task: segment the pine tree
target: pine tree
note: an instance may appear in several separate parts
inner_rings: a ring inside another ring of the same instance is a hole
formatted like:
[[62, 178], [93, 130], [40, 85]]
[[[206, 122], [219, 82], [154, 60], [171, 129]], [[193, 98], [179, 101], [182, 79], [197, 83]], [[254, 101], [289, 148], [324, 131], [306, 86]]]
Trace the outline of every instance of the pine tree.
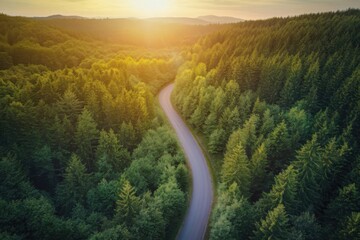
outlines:
[[134, 187], [132, 187], [130, 183], [127, 181], [125, 181], [119, 194], [119, 198], [116, 202], [116, 211], [119, 218], [123, 220], [130, 226], [133, 222], [140, 209], [140, 198], [136, 196], [136, 192]]
[[69, 213], [76, 204], [83, 204], [85, 200], [85, 197], [88, 191], [90, 186], [89, 181], [89, 176], [86, 172], [85, 166], [80, 160], [78, 156], [72, 154], [72, 156], [65, 171], [64, 178], [63, 182], [58, 186], [57, 193], [58, 204], [65, 213]]
[[82, 106], [82, 102], [80, 101], [72, 90], [68, 89], [69, 90], [66, 90], [62, 98], [58, 101], [57, 106], [62, 116], [68, 116], [71, 122], [74, 124], [77, 118], [77, 117], [81, 112]]
[[282, 168], [289, 160], [290, 151], [289, 146], [289, 138], [287, 126], [284, 120], [282, 122], [278, 124], [275, 128], [269, 135], [267, 141], [266, 139], [266, 143], [268, 147], [268, 154], [270, 166], [270, 169], [274, 171], [275, 172], [279, 172]]
[[352, 212], [351, 214], [346, 220], [343, 224], [343, 226], [339, 234], [339, 239], [343, 240], [354, 239], [360, 239], [360, 212]]
[[267, 194], [265, 198], [268, 198], [270, 202], [269, 210], [279, 204], [283, 204], [286, 209], [288, 213], [296, 213], [297, 200], [298, 178], [298, 173], [291, 164], [287, 169], [282, 172], [275, 177], [275, 183], [272, 188], [270, 192]]
[[129, 165], [130, 155], [127, 150], [122, 147], [119, 142], [117, 138], [117, 137], [112, 129], [111, 128], [109, 132], [104, 131], [104, 130], [100, 132], [99, 145], [97, 146], [96, 157], [97, 155], [97, 160], [99, 160], [103, 158], [111, 165], [116, 172], [122, 172], [123, 169]]
[[320, 182], [321, 160], [320, 156], [321, 152], [321, 148], [317, 142], [317, 135], [315, 134], [310, 141], [307, 142], [297, 153], [296, 159], [297, 159], [294, 163], [295, 168], [298, 172], [299, 186], [299, 197], [302, 199], [301, 204], [301, 208], [305, 210], [313, 210], [314, 207], [318, 207], [320, 196]]
[[215, 154], [220, 153], [224, 150], [226, 138], [225, 131], [222, 129], [215, 129], [209, 138], [208, 149], [209, 147], [209, 152]]
[[279, 204], [277, 207], [270, 211], [268, 213], [265, 219], [261, 221], [261, 222], [257, 224], [257, 228], [254, 232], [254, 240], [258, 240], [279, 239], [279, 240], [284, 239], [284, 240], [288, 239], [289, 229], [289, 220], [283, 204]]
[[230, 150], [231, 151], [226, 152], [222, 169], [221, 174], [222, 178], [222, 182], [229, 186], [235, 182], [238, 186], [241, 193], [245, 196], [249, 196], [250, 178], [249, 161], [247, 157], [244, 148], [240, 142], [235, 148]]
[[251, 193], [253, 194], [253, 198], [257, 199], [265, 188], [265, 184], [267, 177], [267, 173], [268, 163], [267, 156], [266, 147], [265, 143], [262, 143], [257, 149], [254, 154], [253, 154], [250, 162], [251, 182]]
[[94, 165], [95, 153], [95, 147], [97, 143], [99, 133], [97, 129], [97, 125], [92, 116], [90, 112], [85, 108], [82, 113], [79, 117], [77, 126], [75, 134], [75, 138], [76, 144], [78, 148], [77, 150], [79, 157], [85, 161], [88, 169], [93, 169]]
[[238, 195], [240, 194], [236, 183], [233, 183], [229, 188], [221, 191], [220, 192], [217, 204], [214, 210], [212, 215], [211, 224], [210, 239], [248, 239], [252, 232], [254, 224], [254, 214], [252, 205], [243, 197]]

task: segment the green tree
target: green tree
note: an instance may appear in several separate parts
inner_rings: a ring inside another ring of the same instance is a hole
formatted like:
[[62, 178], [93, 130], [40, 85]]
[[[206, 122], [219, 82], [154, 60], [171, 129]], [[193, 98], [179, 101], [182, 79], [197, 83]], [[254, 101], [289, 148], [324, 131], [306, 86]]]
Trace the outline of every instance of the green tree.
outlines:
[[62, 116], [67, 116], [73, 124], [74, 124], [78, 116], [81, 112], [82, 107], [82, 103], [71, 89], [69, 89], [65, 91], [65, 92], [58, 102], [57, 101], [57, 106]]
[[118, 196], [118, 200], [116, 202], [116, 208], [117, 216], [122, 220], [130, 227], [133, 223], [140, 210], [140, 203], [141, 205], [140, 198], [136, 195], [135, 188], [131, 186], [129, 182], [125, 181], [121, 190]]
[[9, 155], [9, 156], [1, 158], [0, 163], [0, 195], [2, 199], [11, 200], [21, 199], [24, 198], [36, 195], [36, 191], [31, 185], [29, 181], [27, 180], [26, 175], [19, 161], [14, 158], [14, 157]]
[[53, 154], [51, 148], [46, 145], [41, 148], [36, 150], [35, 149], [34, 158], [33, 162], [34, 161], [32, 169], [33, 169], [32, 175], [37, 187], [49, 191], [53, 190], [56, 184], [56, 180], [54, 167], [53, 162]]
[[266, 185], [265, 187], [267, 176], [268, 161], [267, 158], [267, 152], [265, 143], [262, 143], [256, 150], [254, 154], [253, 154], [250, 162], [251, 184], [250, 190], [253, 195], [253, 198], [257, 199], [260, 195], [265, 188], [266, 190]]
[[259, 240], [276, 239], [288, 239], [289, 229], [289, 221], [287, 213], [286, 213], [284, 205], [280, 204], [277, 207], [270, 211], [268, 213], [265, 219], [262, 219], [261, 222], [256, 225], [256, 230], [254, 231], [254, 235], [255, 235], [253, 239]]
[[301, 237], [302, 239], [317, 240], [321, 239], [321, 227], [317, 221], [314, 214], [310, 214], [309, 212], [304, 212], [300, 215], [292, 218], [292, 224], [294, 229], [297, 234], [296, 238], [297, 237]]
[[211, 223], [210, 239], [247, 239], [252, 234], [252, 230], [254, 225], [254, 214], [253, 209], [251, 205], [244, 197], [240, 196], [240, 194], [236, 183], [233, 183], [227, 190], [222, 190], [219, 195], [218, 202], [213, 212], [210, 225]]
[[102, 213], [109, 218], [112, 217], [114, 212], [116, 200], [117, 200], [117, 196], [119, 185], [117, 181], [108, 181], [104, 179], [102, 179], [95, 188], [90, 189], [87, 194], [87, 205], [91, 211], [92, 212], [100, 212]]
[[118, 132], [119, 139], [119, 143], [130, 151], [131, 151], [135, 148], [137, 141], [138, 136], [137, 138], [136, 132], [132, 124], [123, 122], [120, 127], [119, 134]]
[[289, 138], [288, 129], [286, 124], [285, 121], [280, 122], [269, 135], [267, 140], [266, 141], [268, 151], [268, 155], [270, 167], [270, 169], [274, 171], [275, 172], [279, 172], [286, 163], [288, 163], [289, 159], [290, 152], [289, 145]]
[[90, 187], [89, 178], [89, 174], [87, 174], [85, 166], [76, 155], [72, 155], [72, 156], [65, 171], [63, 183], [62, 181], [58, 186], [57, 191], [57, 202], [60, 207], [65, 213], [69, 213], [77, 203], [84, 204], [86, 197], [86, 195]]
[[112, 167], [116, 172], [122, 172], [123, 169], [129, 165], [130, 157], [130, 155], [126, 149], [125, 149], [121, 146], [117, 137], [112, 129], [111, 128], [109, 132], [104, 131], [104, 130], [100, 132], [99, 144], [98, 144], [96, 152], [97, 158], [98, 160], [102, 158], [104, 158]]
[[211, 134], [209, 138], [208, 149], [209, 147], [209, 152], [215, 154], [222, 152], [224, 150], [226, 139], [226, 134], [224, 130], [222, 129], [215, 129]]
[[221, 175], [223, 184], [224, 182], [228, 186], [235, 182], [238, 186], [241, 193], [245, 196], [249, 196], [250, 178], [249, 161], [245, 153], [245, 150], [240, 142], [236, 147], [227, 152], [226, 152], [222, 168]]
[[288, 212], [292, 212], [296, 210], [297, 202], [298, 177], [297, 171], [290, 165], [289, 167], [278, 175], [277, 175], [275, 179], [275, 183], [272, 188], [268, 196], [272, 202], [274, 208], [278, 204], [283, 204]]
[[122, 225], [117, 225], [117, 226], [110, 228], [108, 228], [101, 232], [97, 232], [90, 236], [89, 240], [105, 240], [112, 239], [110, 240], [120, 239], [124, 239], [129, 240], [127, 239], [132, 239], [133, 236], [132, 235], [129, 231], [126, 226]]
[[350, 239], [359, 239], [360, 237], [360, 212], [353, 212], [346, 220], [339, 234], [340, 235], [339, 238], [343, 240]]
[[97, 129], [97, 125], [92, 116], [90, 112], [85, 108], [79, 117], [76, 129], [75, 136], [75, 141], [78, 148], [77, 150], [79, 157], [85, 161], [88, 169], [90, 170], [94, 169], [95, 149], [99, 136], [99, 132]]
[[165, 237], [165, 224], [166, 224], [163, 218], [163, 216], [159, 208], [158, 208], [153, 204], [151, 203], [149, 207], [143, 208], [141, 209], [138, 217], [134, 225], [137, 230], [136, 237], [136, 238], [141, 239], [147, 239], [151, 240], [164, 239]]
[[184, 193], [179, 189], [176, 183], [176, 179], [171, 179], [166, 183], [162, 184], [154, 193], [154, 198], [156, 208], [160, 209], [165, 221], [166, 225], [166, 234], [172, 231], [171, 226], [178, 223], [182, 220], [181, 216], [186, 206], [186, 201]]
[[341, 188], [337, 196], [329, 203], [327, 213], [328, 217], [334, 221], [335, 221], [335, 224], [339, 224], [344, 221], [346, 217], [350, 215], [352, 212], [356, 212], [360, 211], [360, 193], [356, 185], [354, 184], [350, 184]]
[[190, 181], [189, 180], [189, 173], [187, 167], [183, 164], [179, 164], [176, 169], [175, 176], [179, 187], [183, 192], [187, 192], [187, 189], [188, 191]]
[[320, 197], [320, 193], [321, 189], [319, 184], [320, 176], [321, 157], [320, 159], [321, 148], [317, 142], [317, 135], [315, 134], [297, 153], [296, 159], [297, 159], [294, 163], [295, 168], [298, 172], [299, 186], [298, 194], [301, 199], [301, 208], [304, 210], [311, 210], [317, 207], [319, 203]]

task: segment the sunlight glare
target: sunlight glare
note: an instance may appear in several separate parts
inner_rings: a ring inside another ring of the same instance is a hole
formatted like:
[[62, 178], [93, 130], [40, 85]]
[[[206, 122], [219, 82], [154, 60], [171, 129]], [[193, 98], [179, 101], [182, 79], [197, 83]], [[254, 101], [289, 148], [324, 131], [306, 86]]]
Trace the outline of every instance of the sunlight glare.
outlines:
[[170, 7], [170, 1], [168, 0], [132, 0], [132, 2], [134, 10], [146, 16], [155, 16], [163, 14], [167, 15], [166, 14]]

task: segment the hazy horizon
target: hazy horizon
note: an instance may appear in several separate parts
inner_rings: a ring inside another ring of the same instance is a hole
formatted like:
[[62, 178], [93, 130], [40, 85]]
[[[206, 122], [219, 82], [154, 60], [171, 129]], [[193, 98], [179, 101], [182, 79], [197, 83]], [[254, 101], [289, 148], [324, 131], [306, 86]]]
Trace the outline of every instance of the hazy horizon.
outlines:
[[223, 0], [219, 1], [205, 0], [196, 0], [192, 1], [188, 0], [168, 0], [155, 0], [151, 1], [143, 0], [125, 0], [121, 1], [111, 0], [106, 0], [99, 2], [92, 0], [55, 0], [51, 2], [43, 0], [1, 0], [2, 4], [2, 13], [13, 16], [36, 17], [42, 17], [60, 14], [60, 15], [69, 16], [75, 15], [90, 18], [140, 18], [163, 17], [195, 17], [207, 15], [226, 16], [239, 18], [247, 20], [258, 19], [264, 19], [274, 17], [283, 17], [299, 15], [303, 14], [343, 10], [351, 8], [360, 8], [360, 1], [352, 0], [308, 0], [304, 1], [298, 0], [262, 0], [254, 2], [247, 0]]

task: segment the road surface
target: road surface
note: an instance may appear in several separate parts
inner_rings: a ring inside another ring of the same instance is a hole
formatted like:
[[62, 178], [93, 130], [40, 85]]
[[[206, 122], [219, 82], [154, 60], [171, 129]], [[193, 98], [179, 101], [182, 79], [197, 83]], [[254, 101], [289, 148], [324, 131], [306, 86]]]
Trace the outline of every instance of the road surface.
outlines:
[[187, 158], [188, 164], [191, 168], [192, 180], [192, 193], [190, 205], [183, 224], [178, 235], [178, 240], [193, 240], [204, 239], [211, 210], [213, 196], [212, 181], [207, 162], [201, 149], [191, 132], [182, 119], [172, 106], [170, 99], [171, 94], [175, 84], [171, 84], [162, 90], [159, 95], [159, 100], [162, 108], [176, 132], [181, 145]]

